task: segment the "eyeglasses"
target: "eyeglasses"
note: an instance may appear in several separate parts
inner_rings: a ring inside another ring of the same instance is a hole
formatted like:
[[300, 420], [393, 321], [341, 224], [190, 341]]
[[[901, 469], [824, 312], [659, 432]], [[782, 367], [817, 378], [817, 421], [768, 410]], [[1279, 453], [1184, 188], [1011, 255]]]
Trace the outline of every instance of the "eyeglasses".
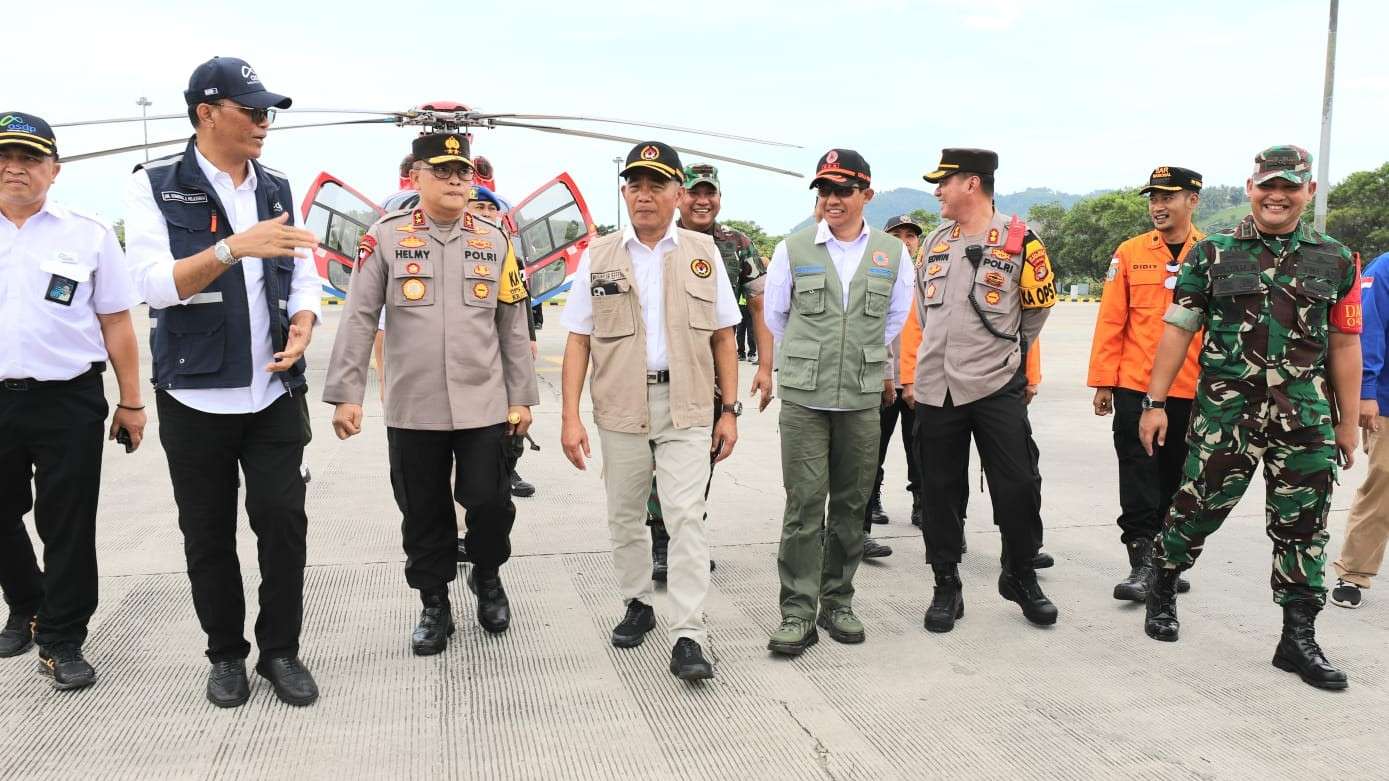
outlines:
[[474, 169], [466, 165], [453, 165], [435, 166], [422, 163], [420, 167], [429, 171], [437, 180], [446, 181], [456, 176], [463, 181], [471, 181], [474, 177]]
[[848, 198], [853, 196], [860, 189], [854, 186], [821, 184], [817, 188], [818, 195], [822, 198], [827, 198], [831, 196], [842, 198]]
[[252, 123], [257, 125], [264, 124], [273, 124], [276, 118], [276, 109], [272, 108], [252, 108], [233, 103], [217, 103], [216, 106], [236, 109], [246, 113]]

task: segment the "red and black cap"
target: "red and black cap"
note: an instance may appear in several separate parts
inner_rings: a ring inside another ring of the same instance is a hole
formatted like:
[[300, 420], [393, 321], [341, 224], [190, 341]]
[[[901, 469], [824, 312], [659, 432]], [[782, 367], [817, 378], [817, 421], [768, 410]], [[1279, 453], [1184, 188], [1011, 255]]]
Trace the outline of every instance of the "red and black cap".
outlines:
[[675, 149], [665, 143], [657, 141], [640, 142], [630, 150], [620, 174], [623, 178], [628, 178], [637, 170], [649, 170], [669, 179], [683, 181], [684, 176], [680, 159]]
[[816, 189], [822, 181], [838, 185], [856, 186], [863, 190], [871, 186], [871, 170], [869, 164], [858, 152], [848, 149], [836, 148], [828, 151], [821, 157], [816, 167], [816, 172], [810, 184], [810, 189]]
[[940, 161], [934, 170], [922, 175], [926, 182], [937, 183], [954, 174], [964, 172], [979, 175], [993, 175], [998, 167], [998, 154], [992, 150], [971, 148], [946, 148], [942, 150]]
[[416, 161], [424, 162], [432, 166], [452, 162], [461, 162], [472, 168], [474, 164], [469, 157], [469, 144], [466, 136], [458, 133], [437, 133], [421, 135], [412, 142], [412, 153]]
[[0, 117], [0, 146], [18, 145], [57, 158], [56, 139], [52, 129], [46, 121], [34, 115], [22, 112], [4, 112]]
[[917, 223], [908, 213], [890, 218], [885, 225], [883, 229], [884, 233], [889, 233], [895, 229], [901, 227], [907, 227], [913, 229], [918, 236], [922, 235], [924, 231], [919, 223]]
[[1148, 184], [1139, 191], [1141, 195], [1147, 195], [1154, 191], [1175, 192], [1183, 190], [1199, 193], [1203, 185], [1201, 174], [1193, 170], [1174, 166], [1159, 166], [1151, 172]]
[[226, 98], [248, 108], [265, 109], [273, 108], [288, 109], [292, 103], [291, 98], [267, 91], [261, 82], [255, 70], [243, 59], [227, 57], [214, 57], [196, 67], [189, 79], [189, 86], [184, 95], [188, 106], [204, 103], [210, 103]]

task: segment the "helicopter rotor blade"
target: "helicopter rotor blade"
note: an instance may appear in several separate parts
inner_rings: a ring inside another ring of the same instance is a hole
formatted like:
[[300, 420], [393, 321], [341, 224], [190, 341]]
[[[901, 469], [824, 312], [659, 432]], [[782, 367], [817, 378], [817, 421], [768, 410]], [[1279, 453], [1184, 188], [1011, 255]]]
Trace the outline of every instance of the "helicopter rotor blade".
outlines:
[[81, 126], [105, 124], [137, 122], [146, 121], [156, 121], [180, 118], [187, 119], [187, 113], [180, 113], [176, 114], [170, 114], [152, 115], [143, 117], [139, 116], [122, 118], [79, 121], [52, 124], [51, 127], [56, 128]]
[[400, 111], [365, 110], [353, 109], [322, 108], [293, 108], [281, 110], [285, 115], [304, 113], [356, 114], [365, 114], [396, 117], [408, 114], [410, 112]]
[[[107, 156], [186, 143], [187, 137], [127, 146], [62, 157], [62, 163], [67, 163]], [[334, 122], [318, 123], [272, 127], [271, 131], [277, 131], [308, 128], [368, 124], [395, 124], [393, 119], [365, 119]]]
[[[635, 144], [642, 143], [641, 139], [550, 126], [521, 123], [499, 120], [494, 123], [498, 126], [525, 128], [544, 132]], [[755, 162], [690, 148], [672, 145], [674, 149], [691, 154], [798, 178], [804, 178], [803, 173]]]
[[618, 124], [687, 133], [774, 146], [800, 149], [805, 147], [796, 144], [705, 130], [631, 120], [612, 118], [577, 116], [529, 114], [479, 114], [478, 119], [545, 120], [566, 120]]

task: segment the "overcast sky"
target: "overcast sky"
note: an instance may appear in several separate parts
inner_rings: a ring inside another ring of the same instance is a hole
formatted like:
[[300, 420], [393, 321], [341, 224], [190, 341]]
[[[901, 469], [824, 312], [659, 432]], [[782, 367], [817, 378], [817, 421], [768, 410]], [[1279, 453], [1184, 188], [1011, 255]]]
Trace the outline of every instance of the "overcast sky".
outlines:
[[[1136, 184], [1159, 163], [1195, 167], [1210, 184], [1243, 184], [1259, 148], [1280, 142], [1318, 148], [1328, 2], [1324, 0], [1175, 0], [1144, 4], [1069, 0], [857, 0], [853, 2], [671, 2], [381, 3], [312, 0], [205, 4], [135, 0], [99, 5], [58, 1], [8, 35], [4, 110], [30, 111], [54, 122], [138, 115], [137, 97], [152, 99], [151, 113], [181, 112], [188, 73], [211, 55], [248, 59], [269, 89], [292, 97], [298, 107], [398, 110], [442, 98], [497, 112], [581, 114], [637, 119], [794, 142], [804, 149], [785, 149], [650, 130], [588, 126], [597, 131], [654, 138], [808, 172], [829, 146], [856, 148], [870, 161], [876, 188], [928, 187], [920, 178], [945, 146], [983, 146], [1000, 152], [999, 189], [1006, 193], [1037, 185], [1073, 192]], [[1384, 53], [1389, 5], [1378, 0], [1347, 0], [1341, 4], [1331, 180], [1385, 163], [1389, 72]], [[474, 150], [495, 162], [501, 194], [515, 200], [563, 169], [578, 179], [598, 222], [614, 222], [617, 205], [614, 156], [626, 155], [622, 144], [508, 129], [478, 132]], [[395, 168], [415, 133], [395, 127], [350, 127], [271, 134], [262, 161], [289, 173], [298, 198], [318, 170], [330, 170], [378, 200], [395, 190]], [[804, 180], [723, 165], [724, 217], [756, 220], [775, 233], [804, 218], [812, 203]], [[53, 193], [60, 201], [116, 219], [127, 172], [143, 156], [130, 154], [66, 166]], [[141, 123], [59, 130], [60, 150], [70, 154], [140, 142]], [[178, 138], [191, 132], [186, 119], [149, 124], [151, 139]], [[322, 115], [285, 116], [277, 124], [323, 120]]]

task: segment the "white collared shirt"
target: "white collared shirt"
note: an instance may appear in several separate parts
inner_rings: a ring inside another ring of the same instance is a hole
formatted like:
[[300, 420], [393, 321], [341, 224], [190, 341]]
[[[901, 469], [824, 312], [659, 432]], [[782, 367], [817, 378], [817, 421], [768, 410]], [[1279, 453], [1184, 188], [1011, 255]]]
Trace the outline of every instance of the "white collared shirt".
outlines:
[[111, 227], [99, 221], [71, 211], [49, 200], [19, 227], [0, 214], [0, 379], [69, 380], [89, 370], [92, 364], [109, 358], [97, 316], [127, 311], [138, 302], [123, 253]]
[[[244, 274], [249, 320], [252, 379], [248, 386], [235, 388], [169, 390], [178, 402], [204, 412], [223, 414], [255, 413], [266, 408], [286, 391], [278, 375], [263, 368], [274, 361], [262, 258], [246, 257], [239, 261]], [[168, 227], [156, 203], [147, 173], [136, 171], [126, 192], [126, 235], [132, 275], [140, 293], [151, 307], [160, 308], [186, 304], [192, 299], [179, 299], [173, 273], [176, 260], [170, 252]], [[234, 233], [247, 231], [259, 221], [255, 193], [258, 182], [254, 167], [248, 162], [248, 175], [239, 187], [233, 185], [230, 175], [217, 169], [194, 147], [194, 159], [226, 210]], [[316, 325], [320, 317], [321, 282], [311, 255], [302, 252], [295, 264], [287, 306], [290, 317], [302, 311], [314, 312]]]
[[[669, 363], [664, 315], [663, 262], [665, 254], [678, 246], [677, 226], [673, 222], [654, 250], [641, 243], [630, 225], [623, 230], [622, 240], [631, 259], [645, 326], [647, 366], [649, 371], [669, 370]], [[594, 328], [591, 289], [589, 283], [590, 256], [587, 248], [580, 258], [560, 321], [572, 333], [591, 335]], [[742, 317], [720, 256], [720, 261], [712, 263], [716, 279], [715, 317], [718, 328], [731, 327], [741, 322]]]
[[[766, 277], [767, 281], [764, 293], [764, 321], [778, 343], [782, 340], [788, 322], [793, 292], [793, 279], [790, 271], [789, 256], [784, 239], [776, 246]], [[815, 244], [825, 244], [839, 278], [842, 290], [842, 308], [847, 311], [850, 283], [863, 257], [870, 233], [866, 221], [854, 242], [844, 242], [834, 236], [826, 221], [822, 220], [818, 223]], [[899, 262], [898, 273], [891, 292], [885, 326], [885, 344], [891, 345], [902, 329], [910, 310], [913, 293], [913, 267], [909, 253], [904, 246]]]

